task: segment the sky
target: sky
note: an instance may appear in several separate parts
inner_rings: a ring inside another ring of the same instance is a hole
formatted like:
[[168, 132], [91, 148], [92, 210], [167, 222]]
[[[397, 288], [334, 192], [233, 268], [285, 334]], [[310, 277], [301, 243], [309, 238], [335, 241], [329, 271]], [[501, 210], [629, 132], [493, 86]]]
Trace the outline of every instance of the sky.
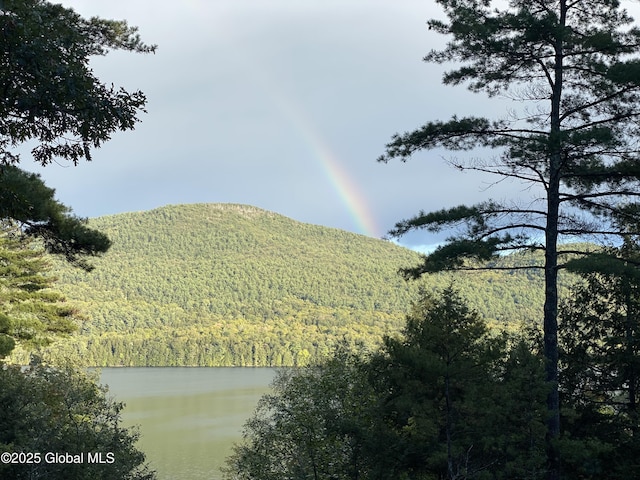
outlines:
[[[399, 221], [419, 213], [494, 198], [499, 199], [523, 192], [524, 186], [506, 182], [491, 186], [497, 179], [455, 171], [447, 163], [448, 152], [435, 151], [417, 154], [406, 163], [396, 161], [385, 164], [376, 162], [393, 133], [413, 130], [428, 121], [466, 115], [504, 116], [507, 107], [501, 99], [491, 101], [462, 87], [443, 86], [440, 80], [445, 67], [421, 61], [427, 51], [444, 47], [446, 39], [428, 30], [426, 20], [443, 16], [435, 3], [422, 0], [185, 0], [177, 3], [153, 0], [65, 0], [60, 3], [87, 17], [122, 19], [137, 27], [144, 42], [158, 45], [157, 53], [147, 55], [117, 52], [92, 60], [92, 67], [102, 82], [144, 92], [148, 98], [147, 111], [134, 131], [120, 132], [93, 154], [93, 161], [75, 167], [61, 162], [41, 168], [24, 155], [21, 167], [40, 173], [47, 184], [56, 190], [58, 198], [82, 218], [152, 209], [171, 204], [220, 202], [249, 204], [302, 221], [381, 238]], [[409, 247], [425, 247], [443, 239], [422, 233], [400, 240]]]

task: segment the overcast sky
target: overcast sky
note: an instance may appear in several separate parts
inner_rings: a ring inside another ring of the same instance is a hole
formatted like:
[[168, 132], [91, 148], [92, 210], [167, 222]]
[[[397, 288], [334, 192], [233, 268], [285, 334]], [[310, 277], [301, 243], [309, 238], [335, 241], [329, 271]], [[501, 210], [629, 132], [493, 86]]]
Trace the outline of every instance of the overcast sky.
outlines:
[[[143, 41], [159, 45], [155, 56], [116, 52], [94, 61], [94, 69], [102, 81], [146, 92], [149, 110], [135, 130], [118, 134], [94, 154], [94, 161], [75, 167], [54, 164], [41, 170], [26, 157], [22, 167], [40, 172], [48, 185], [56, 189], [58, 198], [83, 217], [151, 209], [170, 204], [205, 202], [245, 203], [276, 212], [300, 221], [334, 227], [381, 238], [397, 221], [423, 210], [433, 210], [521, 191], [522, 186], [507, 183], [487, 190], [489, 180], [452, 170], [443, 159], [444, 152], [421, 153], [407, 163], [378, 164], [376, 160], [393, 133], [415, 129], [428, 120], [447, 119], [454, 114], [503, 116], [505, 107], [468, 92], [462, 87], [441, 86], [442, 67], [421, 61], [429, 49], [441, 47], [445, 40], [427, 29], [425, 20], [441, 15], [435, 3], [420, 0], [188, 0], [172, 2], [152, 0], [66, 0], [61, 3], [84, 15], [125, 20], [139, 27]], [[404, 243], [431, 244], [438, 239], [413, 236]]]

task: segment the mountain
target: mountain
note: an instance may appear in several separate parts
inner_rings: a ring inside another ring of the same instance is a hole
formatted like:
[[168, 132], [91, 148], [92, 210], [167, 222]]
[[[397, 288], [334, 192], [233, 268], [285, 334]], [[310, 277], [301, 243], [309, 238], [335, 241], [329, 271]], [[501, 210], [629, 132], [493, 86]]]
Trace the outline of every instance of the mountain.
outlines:
[[[107, 234], [113, 242], [112, 250], [95, 262], [96, 268], [91, 274], [55, 261], [53, 271], [59, 279], [57, 286], [85, 315], [79, 334], [53, 345], [49, 355], [78, 357], [87, 365], [173, 366], [178, 365], [222, 366], [239, 365], [300, 365], [329, 353], [339, 341], [375, 347], [383, 336], [398, 332], [404, 324], [404, 317], [421, 284], [428, 289], [440, 289], [453, 281], [474, 307], [492, 323], [515, 323], [533, 319], [542, 309], [541, 277], [534, 271], [488, 272], [464, 275], [437, 274], [419, 282], [406, 282], [397, 274], [399, 268], [411, 266], [420, 261], [420, 254], [389, 242], [326, 227], [306, 224], [251, 206], [231, 204], [198, 204], [162, 207], [151, 211], [120, 214], [92, 219], [89, 224]], [[537, 261], [532, 256], [521, 261]]]

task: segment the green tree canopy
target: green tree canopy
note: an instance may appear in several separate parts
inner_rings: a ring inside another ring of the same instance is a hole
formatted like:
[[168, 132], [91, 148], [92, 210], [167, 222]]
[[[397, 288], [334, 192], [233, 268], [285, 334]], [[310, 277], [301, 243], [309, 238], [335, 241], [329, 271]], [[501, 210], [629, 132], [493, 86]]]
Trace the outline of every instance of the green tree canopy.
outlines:
[[388, 338], [380, 355], [374, 357], [371, 366], [375, 390], [381, 397], [379, 416], [387, 431], [392, 468], [386, 478], [392, 478], [404, 473], [410, 478], [472, 479], [477, 478], [540, 478], [544, 470], [544, 400], [546, 393], [540, 360], [519, 339], [510, 350], [505, 338], [490, 335], [486, 325], [455, 291], [448, 287], [440, 296], [423, 295], [410, 314], [402, 338]]
[[544, 399], [547, 393], [541, 360], [524, 341], [515, 341], [512, 348], [501, 338], [491, 336], [482, 321], [453, 290], [448, 289], [439, 297], [424, 294], [407, 319], [406, 329], [401, 337], [387, 340], [381, 351], [364, 358], [340, 352], [324, 364], [283, 372], [276, 380], [272, 394], [263, 397], [253, 417], [245, 424], [244, 439], [227, 462], [226, 478], [235, 480], [292, 478], [372, 480], [377, 479], [485, 479], [504, 480], [516, 478], [540, 479], [545, 472], [545, 414]]
[[105, 20], [96, 17], [85, 19], [71, 9], [42, 0], [6, 0], [0, 3], [0, 29], [2, 36], [0, 53], [0, 219], [18, 221], [28, 235], [40, 237], [50, 252], [62, 255], [76, 265], [89, 269], [89, 264], [82, 258], [106, 251], [109, 245], [108, 237], [86, 227], [85, 222], [72, 214], [70, 209], [55, 200], [53, 190], [46, 187], [38, 176], [24, 172], [15, 166], [21, 160], [15, 149], [22, 144], [32, 145], [31, 153], [35, 161], [45, 166], [55, 159], [64, 159], [76, 164], [83, 158], [91, 160], [91, 149], [100, 147], [116, 131], [133, 129], [144, 109], [146, 98], [141, 91], [130, 92], [102, 82], [94, 75], [90, 65], [90, 58], [117, 49], [142, 53], [155, 51], [155, 47], [142, 42], [135, 28], [122, 21]]
[[86, 257], [95, 256], [107, 251], [111, 244], [107, 236], [99, 231], [88, 227], [85, 220], [72, 214], [70, 209], [55, 199], [55, 191], [45, 185], [37, 174], [29, 173], [15, 166], [3, 164], [0, 168], [0, 219], [8, 220], [20, 226], [22, 232], [28, 236], [40, 238], [49, 253], [59, 254], [75, 265], [89, 270], [93, 267], [86, 261]]
[[635, 239], [627, 238], [623, 245], [586, 260], [568, 265], [581, 271], [585, 281], [575, 287], [572, 295], [561, 308], [561, 386], [565, 423], [564, 430], [575, 440], [582, 442], [583, 451], [566, 459], [569, 469], [583, 474], [594, 473], [593, 479], [605, 472], [608, 479], [636, 478], [640, 473], [636, 460], [640, 450], [640, 418], [639, 413], [640, 389], [640, 272], [638, 267], [640, 249]]
[[228, 459], [224, 478], [236, 480], [244, 479], [279, 480], [284, 478], [343, 479], [371, 478], [367, 475], [371, 468], [372, 444], [380, 442], [370, 432], [375, 397], [367, 381], [361, 362], [351, 355], [341, 352], [324, 364], [280, 371], [272, 386], [274, 392], [262, 398], [254, 414], [245, 424], [242, 443], [235, 446], [233, 455]]

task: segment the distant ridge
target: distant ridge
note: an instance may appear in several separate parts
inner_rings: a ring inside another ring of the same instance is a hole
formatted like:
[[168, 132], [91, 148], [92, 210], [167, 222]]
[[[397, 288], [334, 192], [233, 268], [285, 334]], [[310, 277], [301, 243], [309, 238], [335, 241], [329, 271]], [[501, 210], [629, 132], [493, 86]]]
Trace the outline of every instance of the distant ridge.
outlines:
[[[90, 220], [90, 225], [107, 233], [114, 243], [111, 252], [95, 262], [96, 270], [88, 275], [56, 261], [54, 272], [59, 278], [59, 287], [84, 313], [88, 320], [83, 323], [80, 334], [57, 344], [49, 355], [75, 356], [89, 366], [161, 366], [184, 365], [217, 366], [245, 365], [256, 366], [301, 365], [328, 354], [338, 342], [344, 341], [374, 347], [384, 335], [393, 334], [403, 328], [405, 315], [417, 293], [417, 282], [406, 283], [397, 273], [399, 268], [417, 264], [421, 255], [390, 242], [330, 228], [300, 222], [250, 205], [216, 204], [169, 205], [154, 210], [110, 215]], [[525, 321], [542, 301], [531, 284], [541, 280], [533, 273], [517, 272], [458, 275], [456, 283], [474, 306], [492, 322]], [[431, 289], [449, 285], [451, 275], [430, 276], [424, 283]]]

